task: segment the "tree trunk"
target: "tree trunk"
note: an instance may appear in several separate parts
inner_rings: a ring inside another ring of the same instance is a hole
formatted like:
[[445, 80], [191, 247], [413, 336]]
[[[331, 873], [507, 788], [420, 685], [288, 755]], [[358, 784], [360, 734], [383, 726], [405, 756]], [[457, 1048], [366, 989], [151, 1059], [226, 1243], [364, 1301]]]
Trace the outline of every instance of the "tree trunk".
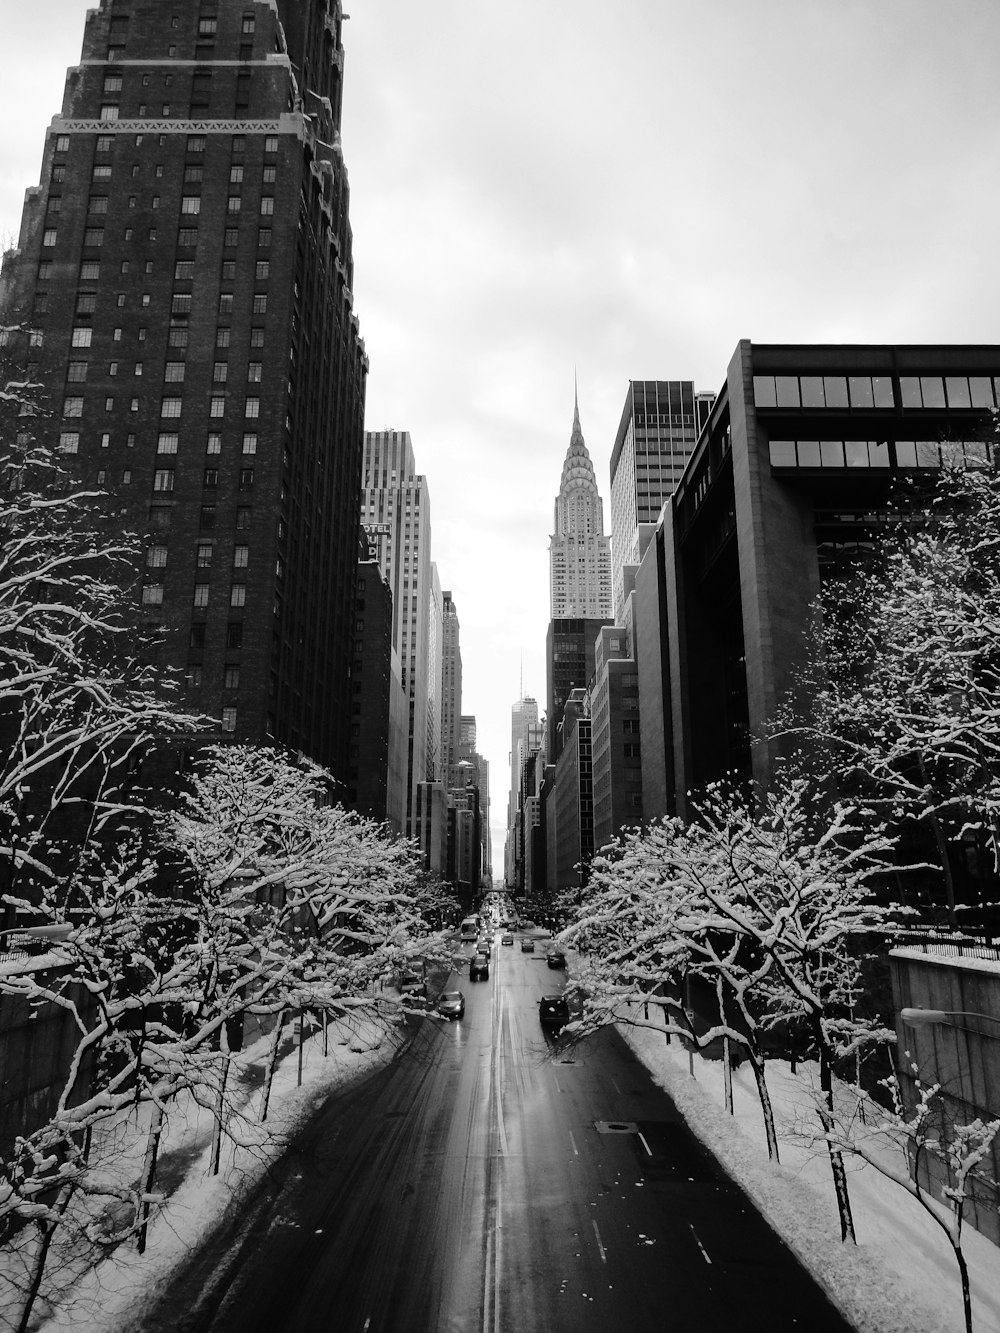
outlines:
[[[161, 1103], [153, 1103], [145, 1157], [139, 1183], [140, 1196], [147, 1196], [151, 1192], [155, 1175], [158, 1148], [164, 1116]], [[139, 1218], [140, 1224], [137, 1236], [137, 1251], [141, 1254], [145, 1252], [149, 1214], [149, 1201], [143, 1197], [139, 1207]]]
[[[16, 1333], [27, 1333], [31, 1314], [38, 1295], [52, 1242], [58, 1223], [50, 1220], [38, 1224], [40, 1238], [32, 1268], [28, 1288], [26, 1292]], [[68, 1206], [75, 1187], [71, 1184], [65, 1187], [55, 1207], [61, 1219]]]
[[856, 1239], [849, 1193], [847, 1174], [842, 1153], [834, 1145], [829, 1136], [833, 1128], [833, 1082], [831, 1054], [823, 1030], [819, 1014], [812, 1014], [812, 1024], [820, 1062], [820, 1085], [823, 1098], [818, 1110], [826, 1138], [834, 1185], [843, 1242], [850, 1241], [856, 1244]]
[[773, 1108], [766, 1080], [764, 1060], [747, 1043], [745, 1050], [754, 1075], [761, 1108], [769, 1159], [776, 1162], [780, 1160]]
[[222, 1059], [218, 1089], [213, 1116], [213, 1129], [211, 1155], [211, 1175], [218, 1175], [220, 1164], [226, 1089], [231, 1060], [226, 1025], [223, 1023], [220, 1033], [220, 1042], [222, 1053]]
[[278, 1014], [266, 1065], [261, 1114], [260, 1118], [262, 1123], [266, 1121], [274, 1072], [284, 1019], [284, 1010], [280, 1010]]

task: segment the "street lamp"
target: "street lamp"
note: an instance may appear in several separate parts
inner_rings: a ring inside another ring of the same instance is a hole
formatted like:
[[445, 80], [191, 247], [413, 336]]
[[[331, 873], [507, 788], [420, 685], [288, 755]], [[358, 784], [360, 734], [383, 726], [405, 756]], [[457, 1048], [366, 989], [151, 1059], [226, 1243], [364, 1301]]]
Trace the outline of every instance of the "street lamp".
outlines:
[[947, 1011], [936, 1009], [927, 1009], [906, 1007], [899, 1010], [901, 1021], [912, 1026], [922, 1026], [946, 1023], [949, 1018], [960, 1017], [971, 1017], [993, 1022], [1000, 1023], [1000, 1017], [971, 1011]]

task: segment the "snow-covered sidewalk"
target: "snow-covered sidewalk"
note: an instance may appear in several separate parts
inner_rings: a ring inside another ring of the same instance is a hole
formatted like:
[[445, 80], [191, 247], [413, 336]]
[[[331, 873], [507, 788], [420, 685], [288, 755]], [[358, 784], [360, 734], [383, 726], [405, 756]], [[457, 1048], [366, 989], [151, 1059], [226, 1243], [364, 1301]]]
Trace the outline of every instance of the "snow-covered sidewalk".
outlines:
[[[794, 1076], [783, 1062], [768, 1063], [768, 1080], [780, 1137], [780, 1166], [768, 1162], [762, 1119], [752, 1072], [746, 1065], [733, 1073], [734, 1116], [725, 1112], [722, 1063], [694, 1056], [694, 1078], [689, 1071], [689, 1055], [676, 1040], [667, 1046], [662, 1031], [622, 1026], [623, 1035], [684, 1115], [693, 1129], [861, 1333], [957, 1333], [964, 1328], [959, 1272], [947, 1238], [915, 1200], [873, 1168], [848, 1158], [847, 1164], [858, 1245], [842, 1244], [828, 1158], [824, 1149], [795, 1142], [794, 1126], [810, 1122], [818, 1129], [813, 1099], [814, 1067], [801, 1065]], [[971, 1276], [975, 1333], [1000, 1333], [1000, 1250], [967, 1225], [963, 1245]]]
[[[253, 1194], [269, 1165], [282, 1155], [291, 1136], [329, 1096], [393, 1056], [404, 1036], [358, 1019], [349, 1026], [330, 1024], [327, 1056], [323, 1055], [322, 1032], [312, 1029], [302, 1046], [302, 1084], [298, 1087], [299, 1055], [298, 1039], [283, 1042], [283, 1056], [274, 1073], [267, 1123], [261, 1126], [253, 1113], [261, 1098], [259, 1073], [271, 1038], [265, 1036], [238, 1057], [236, 1078], [242, 1076], [222, 1149], [219, 1174], [210, 1174], [212, 1114], [189, 1099], [171, 1110], [160, 1149], [156, 1190], [167, 1194], [167, 1202], [150, 1220], [145, 1254], [138, 1254], [134, 1240], [121, 1243], [107, 1258], [88, 1266], [62, 1261], [54, 1254], [48, 1270], [53, 1276], [52, 1301], [39, 1302], [30, 1328], [46, 1333], [131, 1333], [142, 1327], [144, 1313], [156, 1303], [176, 1269], [242, 1200]], [[127, 1162], [137, 1177], [146, 1141], [148, 1114], [115, 1126], [102, 1152], [120, 1177]], [[5, 1299], [0, 1296], [0, 1328], [12, 1328]], [[0, 1290], [10, 1290], [11, 1273], [0, 1266]]]

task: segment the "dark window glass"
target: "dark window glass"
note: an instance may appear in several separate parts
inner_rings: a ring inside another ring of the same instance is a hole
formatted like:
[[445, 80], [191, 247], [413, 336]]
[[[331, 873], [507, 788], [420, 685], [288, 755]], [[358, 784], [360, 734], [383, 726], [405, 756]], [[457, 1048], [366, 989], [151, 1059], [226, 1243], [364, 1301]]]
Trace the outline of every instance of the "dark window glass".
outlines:
[[948, 376], [945, 381], [946, 385], [948, 406], [952, 408], [967, 408], [972, 406], [968, 378], [961, 376]]
[[874, 399], [871, 376], [850, 376], [849, 381], [850, 404], [854, 408], [874, 407]]
[[798, 376], [775, 376], [776, 404], [779, 407], [800, 407]]
[[824, 376], [824, 390], [827, 407], [844, 408], [848, 407], [848, 390], [846, 376]]
[[941, 407], [946, 406], [943, 379], [939, 376], [920, 376], [920, 382], [924, 408]]
[[845, 466], [844, 457], [844, 445], [842, 441], [825, 441], [820, 441], [821, 466], [826, 467], [832, 467], [841, 468]]
[[753, 379], [754, 399], [756, 407], [772, 407], [776, 404], [774, 376], [755, 375]]
[[203, 530], [210, 530], [215, 527], [216, 519], [216, 505], [202, 505], [200, 512], [200, 528]]
[[798, 466], [803, 467], [820, 467], [820, 449], [818, 441], [800, 441], [797, 444]]
[[771, 465], [777, 467], [790, 467], [796, 465], [795, 441], [785, 441], [771, 440], [769, 444], [769, 452]]
[[986, 376], [971, 376], [969, 380], [971, 403], [973, 407], [982, 408], [992, 408], [994, 404], [991, 378]]
[[227, 629], [226, 644], [227, 649], [236, 649], [241, 648], [242, 642], [243, 626], [241, 622], [228, 623]]
[[919, 380], [915, 377], [909, 376], [900, 376], [901, 403], [904, 408], [920, 408], [922, 403]]
[[802, 406], [810, 408], [821, 408], [825, 406], [825, 399], [822, 376], [800, 376]]
[[894, 408], [894, 400], [891, 376], [876, 376], [872, 378], [874, 401], [875, 408]]

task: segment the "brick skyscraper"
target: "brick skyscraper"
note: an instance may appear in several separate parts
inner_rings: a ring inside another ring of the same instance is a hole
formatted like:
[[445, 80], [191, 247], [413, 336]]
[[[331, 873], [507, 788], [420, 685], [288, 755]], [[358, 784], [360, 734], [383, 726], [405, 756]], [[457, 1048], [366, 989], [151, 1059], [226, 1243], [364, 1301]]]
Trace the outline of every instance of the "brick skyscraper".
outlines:
[[355, 571], [357, 561], [366, 359], [352, 307], [352, 267], [347, 178], [339, 145], [343, 62], [340, 0], [198, 4], [197, 0], [104, 0], [87, 14], [81, 64], [68, 73], [63, 105], [46, 139], [40, 186], [28, 191], [18, 248], [6, 257], [0, 291], [4, 323], [21, 323], [27, 358], [53, 415], [47, 436], [84, 483], [106, 490], [124, 525], [145, 536], [142, 610], [163, 632], [163, 661], [185, 672], [189, 706], [215, 719], [220, 733], [244, 741], [274, 740], [305, 751], [345, 778]]

